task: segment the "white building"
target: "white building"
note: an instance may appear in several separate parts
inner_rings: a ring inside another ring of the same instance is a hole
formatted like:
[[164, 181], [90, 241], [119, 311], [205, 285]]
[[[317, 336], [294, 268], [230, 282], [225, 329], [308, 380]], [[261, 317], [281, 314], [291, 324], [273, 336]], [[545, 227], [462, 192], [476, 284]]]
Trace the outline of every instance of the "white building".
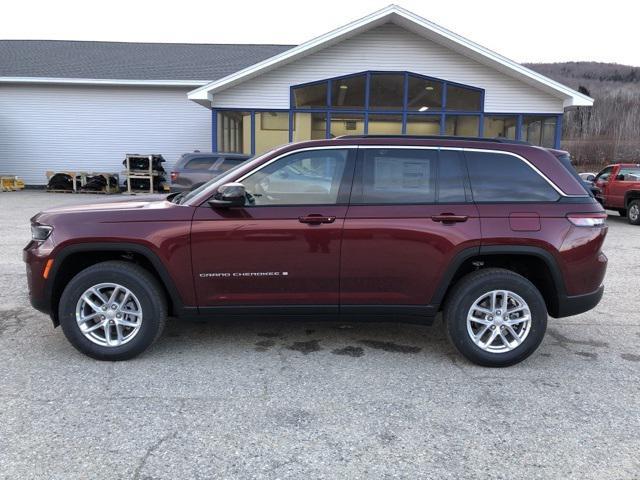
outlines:
[[182, 153], [194, 150], [234, 151], [255, 154], [285, 142], [353, 134], [401, 134], [506, 137], [558, 148], [564, 108], [593, 105], [592, 99], [520, 65], [397, 6], [393, 5], [298, 46], [274, 45], [195, 45], [86, 42], [0, 41], [0, 173], [22, 175], [28, 184], [44, 184], [46, 170], [119, 171], [125, 153], [162, 153], [171, 164]]

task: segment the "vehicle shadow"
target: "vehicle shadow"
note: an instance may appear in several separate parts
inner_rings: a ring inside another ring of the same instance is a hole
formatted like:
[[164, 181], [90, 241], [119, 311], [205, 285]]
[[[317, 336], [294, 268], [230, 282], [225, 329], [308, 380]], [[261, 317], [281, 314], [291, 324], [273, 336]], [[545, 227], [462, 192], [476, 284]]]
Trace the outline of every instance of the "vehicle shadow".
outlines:
[[218, 348], [264, 352], [282, 350], [297, 352], [307, 355], [323, 351], [338, 355], [357, 357], [363, 356], [369, 351], [381, 351], [410, 355], [419, 353], [440, 357], [452, 355], [455, 351], [446, 339], [440, 315], [432, 325], [402, 323], [395, 321], [348, 321], [337, 318], [325, 318], [292, 316], [273, 318], [269, 317], [253, 318], [241, 317], [209, 320], [201, 322], [170, 319], [163, 335], [153, 349], [156, 354], [164, 354], [176, 349], [185, 349], [193, 350]]

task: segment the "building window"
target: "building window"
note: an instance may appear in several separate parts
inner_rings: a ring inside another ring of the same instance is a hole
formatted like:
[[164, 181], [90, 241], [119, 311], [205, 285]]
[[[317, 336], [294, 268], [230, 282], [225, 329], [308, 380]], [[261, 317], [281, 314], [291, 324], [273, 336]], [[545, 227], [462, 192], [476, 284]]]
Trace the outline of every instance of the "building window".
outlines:
[[309, 140], [322, 139], [326, 139], [326, 125], [327, 115], [324, 113], [312, 113], [296, 112], [294, 115], [292, 138], [294, 142]]
[[330, 123], [330, 138], [333, 138], [344, 135], [360, 135], [364, 133], [364, 114], [349, 114], [336, 112], [331, 114]]
[[409, 135], [440, 135], [440, 115], [407, 115], [406, 132]]
[[482, 107], [482, 96], [480, 91], [478, 90], [468, 88], [454, 85], [447, 85], [446, 106], [446, 110], [455, 111], [480, 111]]
[[388, 114], [369, 114], [368, 119], [368, 134], [391, 135], [398, 135], [402, 134], [402, 115]]
[[220, 111], [217, 118], [218, 142], [218, 150], [223, 152], [251, 154], [251, 112], [224, 111]]
[[332, 81], [331, 96], [331, 106], [334, 108], [365, 109], [366, 75], [361, 74], [334, 80]]
[[338, 77], [291, 87], [291, 102], [289, 111], [217, 111], [217, 137], [213, 142], [217, 149], [226, 152], [259, 153], [288, 141], [299, 141], [329, 138], [345, 135], [359, 135], [365, 133], [381, 135], [441, 135], [496, 138], [528, 141], [533, 144], [552, 148], [558, 144], [558, 123], [561, 115], [496, 112], [484, 115], [484, 91], [478, 88], [449, 82], [408, 72], [383, 72], [375, 71]]
[[479, 116], [475, 115], [447, 115], [445, 121], [445, 134], [451, 136], [479, 136]]
[[269, 112], [260, 112], [255, 114], [255, 132], [254, 137], [255, 141], [254, 154], [261, 154], [277, 146], [288, 143], [289, 139], [289, 112], [277, 112], [271, 111]]
[[522, 126], [522, 139], [536, 145], [553, 148], [555, 144], [555, 135], [557, 118], [554, 116], [549, 117], [539, 116], [524, 116]]
[[326, 108], [327, 104], [327, 82], [322, 82], [309, 85], [297, 87], [293, 88], [293, 103], [295, 108]]
[[517, 127], [517, 116], [504, 116], [484, 115], [484, 129], [483, 136], [487, 138], [497, 138], [516, 139]]
[[371, 74], [370, 82], [369, 101], [369, 109], [376, 110], [376, 109], [385, 110], [403, 110], [404, 75], [398, 74]]
[[434, 81], [411, 75], [408, 75], [408, 81], [407, 104], [407, 110], [422, 112], [437, 110], [442, 110], [442, 82]]

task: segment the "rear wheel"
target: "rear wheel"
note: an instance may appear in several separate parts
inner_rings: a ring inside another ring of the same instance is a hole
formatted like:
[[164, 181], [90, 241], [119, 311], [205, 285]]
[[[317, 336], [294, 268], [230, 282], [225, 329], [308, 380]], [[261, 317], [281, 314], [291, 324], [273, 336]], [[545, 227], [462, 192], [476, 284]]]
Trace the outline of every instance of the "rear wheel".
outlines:
[[165, 324], [167, 313], [166, 301], [162, 289], [156, 280], [148, 271], [137, 265], [120, 261], [109, 261], [94, 265], [78, 273], [65, 288], [60, 300], [59, 311], [60, 324], [66, 337], [75, 348], [93, 358], [101, 360], [125, 360], [137, 356], [147, 348], [160, 336]]
[[628, 220], [630, 224], [636, 225], [640, 225], [640, 200], [633, 200], [629, 205], [627, 211]]
[[467, 275], [454, 286], [445, 305], [443, 315], [448, 336], [453, 345], [469, 360], [480, 365], [494, 367], [503, 367], [515, 364], [525, 359], [535, 351], [544, 337], [547, 321], [547, 312], [545, 302], [537, 288], [527, 279], [511, 271], [500, 269], [484, 269]]

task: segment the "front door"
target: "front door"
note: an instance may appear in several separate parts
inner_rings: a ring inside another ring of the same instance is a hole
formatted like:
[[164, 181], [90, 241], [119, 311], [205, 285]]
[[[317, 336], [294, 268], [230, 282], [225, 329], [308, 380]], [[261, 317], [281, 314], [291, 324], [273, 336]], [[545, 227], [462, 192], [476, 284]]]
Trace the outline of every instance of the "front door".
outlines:
[[206, 203], [196, 209], [192, 226], [192, 256], [196, 293], [200, 307], [232, 306], [319, 305], [336, 307], [339, 303], [339, 265], [342, 231], [352, 181], [356, 150], [347, 148], [313, 149], [286, 154], [239, 179], [245, 186], [247, 193], [246, 205], [240, 208], [214, 209]]
[[480, 246], [480, 225], [476, 206], [470, 202], [469, 188], [461, 152], [437, 149], [368, 147], [360, 146], [351, 203], [345, 222], [343, 238], [341, 284], [341, 308], [346, 312], [352, 307], [365, 305], [424, 306], [429, 304], [444, 272], [455, 255], [465, 248]]

